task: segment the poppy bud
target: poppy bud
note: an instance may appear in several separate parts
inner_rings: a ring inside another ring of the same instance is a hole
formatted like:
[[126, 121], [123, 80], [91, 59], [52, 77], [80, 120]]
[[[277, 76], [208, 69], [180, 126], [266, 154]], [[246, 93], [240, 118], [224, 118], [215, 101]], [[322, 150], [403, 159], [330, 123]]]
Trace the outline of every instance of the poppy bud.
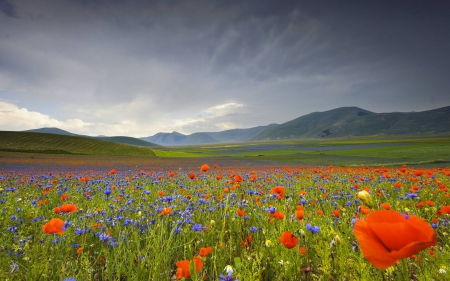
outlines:
[[364, 204], [370, 208], [373, 208], [373, 203], [371, 195], [366, 191], [364, 190], [359, 192], [358, 192], [357, 196], [360, 200], [364, 202]]
[[337, 244], [340, 244], [341, 240], [341, 239], [339, 235], [336, 235], [334, 239]]

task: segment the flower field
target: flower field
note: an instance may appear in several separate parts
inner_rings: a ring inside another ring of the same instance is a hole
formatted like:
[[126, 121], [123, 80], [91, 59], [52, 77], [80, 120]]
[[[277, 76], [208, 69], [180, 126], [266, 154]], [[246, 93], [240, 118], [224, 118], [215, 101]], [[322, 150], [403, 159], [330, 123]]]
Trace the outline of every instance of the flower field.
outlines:
[[0, 174], [0, 236], [0, 280], [275, 280], [450, 280], [450, 243], [448, 237], [450, 221], [450, 168], [412, 168], [405, 166], [396, 168], [290, 167], [241, 167], [230, 169], [209, 163], [188, 170], [176, 169], [169, 171], [162, 169], [144, 170], [120, 169], [89, 170], [77, 169], [3, 170]]

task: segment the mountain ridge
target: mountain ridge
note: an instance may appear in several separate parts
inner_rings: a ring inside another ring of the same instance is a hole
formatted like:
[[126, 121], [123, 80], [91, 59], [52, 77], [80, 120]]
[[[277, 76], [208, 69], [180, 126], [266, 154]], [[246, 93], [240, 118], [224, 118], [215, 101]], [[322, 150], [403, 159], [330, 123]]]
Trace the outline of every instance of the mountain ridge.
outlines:
[[[152, 136], [139, 138], [123, 137], [88, 137], [115, 142], [143, 146], [161, 145], [166, 146], [189, 145], [259, 141], [311, 138], [326, 138], [360, 136], [387, 135], [417, 134], [450, 132], [450, 106], [424, 111], [380, 113], [373, 112], [354, 106], [341, 107], [321, 112], [317, 111], [299, 117], [281, 124], [273, 124], [243, 129], [233, 129], [216, 132], [198, 132], [187, 135], [174, 131], [170, 133], [160, 132]], [[41, 128], [34, 130], [27, 130], [28, 132], [37, 131], [47, 131], [53, 129], [53, 133], [80, 136], [57, 128]]]

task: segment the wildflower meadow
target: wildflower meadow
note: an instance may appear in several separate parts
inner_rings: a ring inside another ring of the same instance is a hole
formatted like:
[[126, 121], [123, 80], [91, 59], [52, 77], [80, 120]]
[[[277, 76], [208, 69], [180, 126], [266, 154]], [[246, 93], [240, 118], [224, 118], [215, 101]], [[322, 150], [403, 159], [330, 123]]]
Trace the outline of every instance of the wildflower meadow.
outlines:
[[0, 172], [0, 262], [0, 280], [250, 280], [450, 280], [450, 245], [448, 237], [450, 218], [450, 168], [420, 168], [404, 166], [395, 168], [369, 167], [256, 167], [247, 166], [230, 169], [209, 163], [175, 171], [115, 169], [95, 170], [72, 169], [38, 170], [4, 170]]

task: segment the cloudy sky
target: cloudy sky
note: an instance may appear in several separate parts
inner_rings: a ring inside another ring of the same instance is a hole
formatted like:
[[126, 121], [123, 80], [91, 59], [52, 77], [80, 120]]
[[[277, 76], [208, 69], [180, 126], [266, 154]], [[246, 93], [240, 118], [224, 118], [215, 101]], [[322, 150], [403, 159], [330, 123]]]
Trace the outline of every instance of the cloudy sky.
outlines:
[[57, 127], [75, 133], [91, 135], [123, 135], [143, 137], [160, 132], [176, 131], [187, 134], [204, 131], [218, 131], [234, 128], [246, 128], [274, 123], [282, 123], [315, 111], [323, 111], [343, 106], [357, 106], [374, 112], [421, 111], [450, 105], [450, 1], [428, 1], [373, 1], [199, 0], [0, 0], [0, 130], [24, 130], [45, 127]]

